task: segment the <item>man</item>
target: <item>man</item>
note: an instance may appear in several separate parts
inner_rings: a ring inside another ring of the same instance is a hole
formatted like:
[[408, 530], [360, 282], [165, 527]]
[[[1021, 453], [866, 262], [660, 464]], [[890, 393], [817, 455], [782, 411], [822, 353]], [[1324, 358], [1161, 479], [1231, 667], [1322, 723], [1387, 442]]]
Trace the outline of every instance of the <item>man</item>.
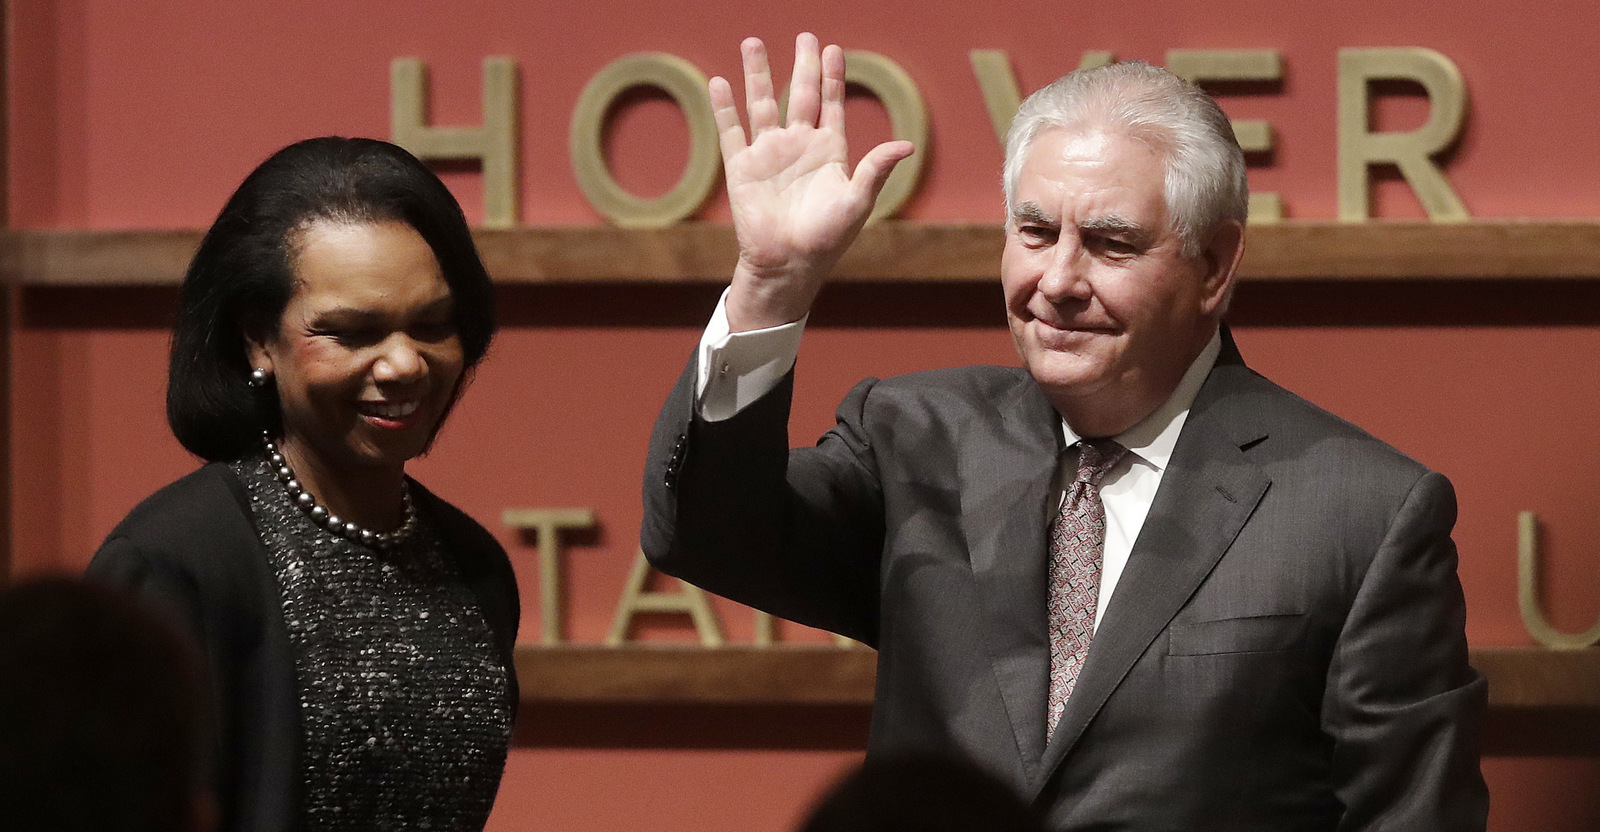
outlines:
[[836, 782], [815, 803], [797, 832], [1045, 832], [1037, 811], [1023, 802], [1014, 789], [965, 758], [928, 752], [872, 757]]
[[1488, 806], [1477, 755], [1486, 684], [1467, 666], [1463, 600], [1455, 570], [1453, 493], [1446, 479], [1247, 370], [1222, 321], [1244, 245], [1246, 190], [1242, 157], [1224, 115], [1204, 93], [1160, 70], [1133, 63], [1071, 74], [1028, 98], [1006, 141], [1007, 240], [1001, 266], [1007, 318], [1025, 369], [974, 366], [861, 383], [838, 409], [838, 424], [812, 449], [787, 450], [786, 424], [798, 330], [824, 276], [859, 230], [883, 177], [911, 148], [895, 141], [869, 151], [852, 177], [844, 170], [842, 53], [800, 36], [786, 126], [781, 127], [762, 44], [745, 41], [748, 144], [726, 80], [710, 82], [741, 253], [734, 277], [696, 356], [661, 412], [646, 473], [645, 550], [662, 569], [779, 615], [853, 636], [879, 648], [877, 691], [869, 755], [925, 749], [965, 754], [1032, 798], [1059, 830], [1483, 830]]

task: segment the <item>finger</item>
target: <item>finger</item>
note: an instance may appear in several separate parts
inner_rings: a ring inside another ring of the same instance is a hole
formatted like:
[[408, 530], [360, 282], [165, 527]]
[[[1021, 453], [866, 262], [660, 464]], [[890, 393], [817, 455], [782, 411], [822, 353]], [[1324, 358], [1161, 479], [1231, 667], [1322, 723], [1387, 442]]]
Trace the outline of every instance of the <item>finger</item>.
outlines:
[[791, 79], [788, 112], [786, 123], [790, 125], [801, 124], [808, 126], [817, 126], [821, 77], [821, 61], [818, 54], [818, 40], [812, 33], [802, 33], [796, 38], [794, 70]]
[[829, 45], [822, 53], [821, 58], [820, 117], [818, 127], [844, 131], [844, 103], [846, 92], [845, 72], [846, 68], [843, 50], [836, 45]]
[[763, 132], [779, 127], [779, 110], [774, 96], [770, 70], [766, 48], [760, 39], [752, 37], [745, 40], [741, 45], [745, 78], [746, 104], [750, 125], [750, 132], [752, 141]]
[[747, 147], [746, 138], [739, 116], [731, 86], [725, 78], [717, 76], [710, 79], [708, 88], [722, 156], [725, 163]]
[[851, 179], [851, 187], [857, 197], [863, 200], [870, 206], [882, 189], [887, 179], [898, 162], [912, 155], [914, 148], [911, 142], [902, 140], [883, 143], [870, 150], [859, 162]]

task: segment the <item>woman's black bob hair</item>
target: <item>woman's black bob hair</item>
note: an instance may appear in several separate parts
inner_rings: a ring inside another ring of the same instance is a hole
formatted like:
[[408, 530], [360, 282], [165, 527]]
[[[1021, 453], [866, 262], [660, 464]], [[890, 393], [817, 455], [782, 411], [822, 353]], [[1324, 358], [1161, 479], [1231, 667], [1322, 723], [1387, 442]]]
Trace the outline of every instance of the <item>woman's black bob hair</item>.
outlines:
[[252, 172], [236, 190], [202, 240], [182, 284], [169, 365], [167, 415], [173, 434], [187, 450], [209, 461], [239, 459], [260, 447], [262, 431], [282, 435], [281, 413], [274, 387], [251, 388], [246, 333], [265, 338], [275, 332], [294, 289], [293, 271], [299, 235], [317, 220], [344, 223], [402, 222], [415, 229], [432, 249], [451, 292], [466, 366], [456, 395], [486, 352], [495, 330], [493, 289], [458, 203], [437, 176], [403, 148], [379, 140], [324, 136], [297, 142], [275, 153]]

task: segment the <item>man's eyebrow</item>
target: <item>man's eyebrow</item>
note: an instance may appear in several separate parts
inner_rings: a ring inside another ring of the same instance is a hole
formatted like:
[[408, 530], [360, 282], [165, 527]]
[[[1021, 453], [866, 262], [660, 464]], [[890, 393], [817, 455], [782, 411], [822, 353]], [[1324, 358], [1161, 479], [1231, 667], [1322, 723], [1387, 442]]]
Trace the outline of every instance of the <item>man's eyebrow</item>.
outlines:
[[1080, 229], [1105, 232], [1144, 234], [1148, 230], [1136, 222], [1120, 215], [1109, 214], [1105, 215], [1087, 218], [1076, 224]]
[[1135, 245], [1149, 245], [1156, 237], [1155, 231], [1131, 219], [1115, 214], [1109, 214], [1085, 219], [1076, 224], [1080, 231], [1087, 231], [1118, 236], [1128, 243]]
[[1056, 220], [1036, 204], [1029, 202], [1024, 202], [1016, 205], [1012, 212], [1012, 218], [1014, 222], [1050, 225], [1056, 224]]

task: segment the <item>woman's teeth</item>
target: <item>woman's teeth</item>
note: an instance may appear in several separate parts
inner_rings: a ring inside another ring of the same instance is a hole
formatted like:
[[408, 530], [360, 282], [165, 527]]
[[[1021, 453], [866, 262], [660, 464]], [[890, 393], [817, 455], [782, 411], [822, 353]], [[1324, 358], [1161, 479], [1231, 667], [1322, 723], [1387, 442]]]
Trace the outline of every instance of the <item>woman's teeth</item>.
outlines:
[[363, 414], [389, 419], [402, 419], [412, 414], [420, 405], [420, 401], [416, 400], [402, 402], [363, 402], [360, 409]]

